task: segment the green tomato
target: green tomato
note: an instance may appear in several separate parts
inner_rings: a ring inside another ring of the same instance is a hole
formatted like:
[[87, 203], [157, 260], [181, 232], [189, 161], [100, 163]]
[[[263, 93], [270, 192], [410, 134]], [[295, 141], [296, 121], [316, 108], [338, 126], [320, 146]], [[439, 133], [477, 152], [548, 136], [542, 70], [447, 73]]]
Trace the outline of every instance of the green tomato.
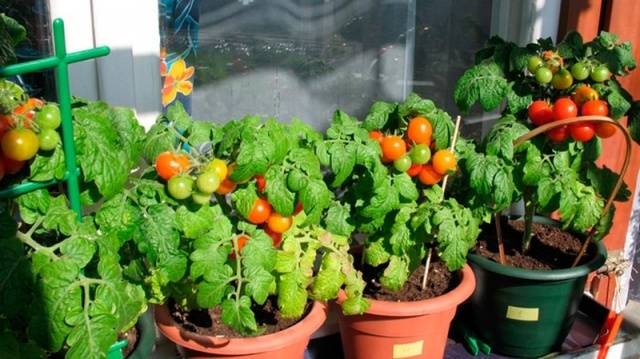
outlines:
[[552, 86], [556, 89], [562, 90], [567, 89], [573, 84], [573, 77], [569, 71], [563, 68], [556, 72], [553, 76], [552, 81]]
[[216, 191], [220, 185], [221, 182], [218, 176], [212, 171], [206, 171], [197, 176], [196, 183], [197, 189], [201, 192], [210, 194]]
[[431, 152], [429, 147], [425, 144], [418, 144], [412, 148], [411, 153], [410, 151], [410, 156], [412, 163], [421, 165], [426, 163], [430, 160], [431, 156]]
[[527, 69], [528, 69], [530, 73], [535, 74], [537, 70], [541, 65], [542, 67], [543, 62], [542, 58], [538, 56], [530, 56], [528, 60], [527, 65]]
[[535, 75], [535, 79], [541, 84], [547, 84], [552, 81], [553, 74], [551, 70], [549, 68], [545, 67], [541, 67], [536, 70]]
[[611, 75], [610, 71], [609, 70], [606, 65], [599, 65], [595, 68], [594, 68], [591, 74], [591, 79], [596, 82], [603, 82], [609, 79]]
[[409, 156], [405, 155], [398, 159], [393, 162], [394, 166], [395, 169], [400, 172], [405, 172], [411, 167], [412, 163], [412, 162]]
[[61, 122], [61, 118], [59, 109], [57, 105], [53, 104], [46, 104], [40, 111], [36, 113], [36, 123], [43, 129], [56, 129], [60, 126]]
[[211, 200], [211, 194], [207, 193], [203, 193], [199, 191], [194, 191], [192, 194], [192, 199], [196, 204], [203, 205], [209, 204]]
[[38, 135], [39, 143], [39, 149], [43, 151], [50, 151], [56, 148], [56, 147], [60, 141], [60, 136], [56, 130], [48, 128], [44, 128]]
[[173, 177], [169, 180], [167, 185], [169, 194], [175, 199], [182, 200], [190, 197], [193, 191], [193, 180], [191, 177], [184, 175], [178, 175]]
[[583, 62], [579, 62], [574, 64], [571, 66], [571, 73], [576, 80], [580, 81], [584, 80], [589, 77], [590, 73], [589, 69]]
[[288, 189], [294, 192], [297, 192], [303, 189], [307, 184], [307, 178], [301, 170], [294, 168], [288, 173], [287, 178], [287, 185]]

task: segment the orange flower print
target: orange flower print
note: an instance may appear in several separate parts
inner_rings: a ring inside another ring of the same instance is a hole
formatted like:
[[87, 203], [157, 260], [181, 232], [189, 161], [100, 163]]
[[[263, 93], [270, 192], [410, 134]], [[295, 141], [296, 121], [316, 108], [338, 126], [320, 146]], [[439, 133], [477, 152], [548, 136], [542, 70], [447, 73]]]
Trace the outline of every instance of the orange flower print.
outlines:
[[166, 52], [166, 49], [162, 48], [160, 51], [160, 73], [162, 77], [166, 76], [167, 74]]
[[187, 81], [194, 75], [194, 66], [187, 67], [185, 62], [183, 59], [179, 59], [171, 65], [168, 73], [165, 78], [162, 93], [162, 102], [165, 107], [175, 100], [178, 92], [187, 95], [191, 94], [193, 87], [192, 81]]

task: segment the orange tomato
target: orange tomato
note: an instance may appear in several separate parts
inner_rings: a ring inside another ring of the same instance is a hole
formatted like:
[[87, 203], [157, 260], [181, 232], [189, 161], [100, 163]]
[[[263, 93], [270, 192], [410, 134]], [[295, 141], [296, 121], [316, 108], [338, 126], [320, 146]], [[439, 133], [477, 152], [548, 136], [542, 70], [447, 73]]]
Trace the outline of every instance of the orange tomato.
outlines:
[[455, 171], [457, 167], [457, 161], [454, 153], [447, 149], [437, 150], [432, 159], [432, 165], [434, 170], [438, 173], [442, 175], [446, 175], [447, 173]]
[[437, 183], [441, 180], [443, 176], [434, 169], [432, 165], [426, 164], [421, 167], [419, 174], [419, 181], [425, 185], [433, 185]]
[[594, 89], [586, 85], [578, 86], [572, 96], [572, 100], [580, 107], [587, 102], [593, 100], [598, 100], [599, 96], [598, 92]]
[[407, 151], [405, 141], [401, 137], [394, 135], [385, 137], [382, 141], [382, 145], [383, 159], [385, 158], [391, 161], [393, 161], [405, 155]]
[[417, 144], [430, 144], [433, 130], [430, 121], [426, 118], [421, 116], [417, 116], [410, 120], [407, 130], [407, 135], [410, 140]]
[[156, 159], [155, 165], [156, 171], [160, 177], [166, 180], [170, 179], [174, 176], [184, 172], [188, 170], [190, 166], [189, 162], [189, 158], [185, 155], [178, 154], [170, 151], [165, 151], [160, 154]]
[[220, 184], [217, 190], [216, 189], [216, 193], [221, 195], [225, 195], [235, 190], [236, 186], [237, 186], [235, 182], [231, 181], [229, 178], [225, 178]]
[[384, 137], [384, 134], [381, 132], [377, 130], [373, 130], [369, 132], [369, 138], [376, 140], [379, 143], [381, 143]]
[[[236, 237], [237, 248], [237, 252], [241, 254], [242, 250], [246, 244], [246, 242], [250, 239], [248, 236], [244, 235], [240, 235]], [[236, 259], [236, 251], [232, 250], [229, 257], [232, 259]]]
[[292, 216], [283, 216], [275, 212], [272, 212], [267, 221], [267, 225], [270, 230], [276, 233], [283, 233], [287, 231], [291, 227], [292, 223]]

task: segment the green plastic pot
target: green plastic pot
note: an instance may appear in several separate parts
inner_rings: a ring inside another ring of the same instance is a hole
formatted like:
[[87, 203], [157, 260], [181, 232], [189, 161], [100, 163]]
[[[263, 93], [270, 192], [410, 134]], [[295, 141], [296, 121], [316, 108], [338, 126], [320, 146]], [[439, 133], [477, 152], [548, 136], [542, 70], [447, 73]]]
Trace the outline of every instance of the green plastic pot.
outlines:
[[588, 275], [603, 265], [607, 255], [606, 249], [601, 242], [591, 244], [592, 257], [582, 265], [566, 269], [543, 271], [521, 269], [503, 265], [476, 254], [471, 254], [467, 257], [477, 279], [477, 287], [471, 299], [473, 324], [478, 335], [491, 346], [494, 352], [517, 357], [539, 357], [558, 350], [566, 337], [573, 323]]
[[[149, 357], [153, 349], [155, 342], [155, 328], [150, 309], [149, 309], [138, 320], [137, 326], [139, 338], [135, 348], [127, 357], [127, 359], [145, 359]], [[122, 351], [127, 345], [127, 340], [121, 340], [111, 346], [107, 354], [107, 359], [124, 359]]]

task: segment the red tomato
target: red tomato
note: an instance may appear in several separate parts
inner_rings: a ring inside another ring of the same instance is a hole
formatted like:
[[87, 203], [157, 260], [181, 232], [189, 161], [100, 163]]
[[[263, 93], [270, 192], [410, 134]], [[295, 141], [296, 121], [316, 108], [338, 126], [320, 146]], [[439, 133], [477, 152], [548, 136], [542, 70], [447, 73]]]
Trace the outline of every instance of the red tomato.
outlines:
[[279, 248], [282, 240], [282, 235], [281, 233], [277, 233], [273, 231], [268, 227], [267, 226], [264, 230], [272, 239], [273, 245], [273, 247], [278, 248]]
[[430, 164], [426, 164], [428, 165], [423, 165], [419, 174], [419, 181], [425, 185], [433, 185], [437, 183], [442, 179], [442, 175], [435, 170]]
[[604, 138], [608, 138], [614, 135], [617, 129], [618, 128], [614, 125], [610, 123], [597, 123], [596, 126], [596, 133], [599, 137]]
[[395, 135], [385, 137], [382, 141], [383, 158], [393, 161], [405, 155], [406, 153], [406, 144], [404, 140], [400, 137]]
[[430, 122], [427, 118], [420, 116], [412, 118], [408, 125], [407, 131], [407, 135], [410, 140], [417, 144], [430, 144], [433, 130]]
[[233, 191], [236, 187], [236, 183], [232, 181], [228, 178], [225, 178], [220, 184], [220, 185], [216, 191], [216, 193], [221, 195], [225, 195]]
[[[248, 236], [244, 235], [239, 235], [236, 240], [238, 248], [237, 249], [238, 253], [241, 253], [246, 243], [250, 238]], [[236, 251], [232, 250], [229, 257], [235, 260], [236, 258]]]
[[298, 202], [294, 211], [294, 215], [296, 215], [303, 211], [303, 206], [301, 202]]
[[554, 121], [558, 121], [564, 119], [576, 117], [578, 114], [578, 109], [576, 104], [569, 98], [561, 98], [557, 100], [554, 104], [553, 109], [553, 113]]
[[569, 132], [571, 136], [575, 141], [586, 142], [590, 141], [594, 137], [595, 133], [595, 127], [593, 123], [589, 122], [583, 122], [569, 125]]
[[583, 116], [593, 115], [604, 116], [608, 116], [609, 111], [607, 102], [600, 100], [590, 100], [583, 105], [580, 110]]
[[5, 157], [0, 154], [0, 163], [2, 163], [2, 165], [6, 174], [15, 174], [21, 171], [24, 166], [26, 162], [24, 161], [18, 161]]
[[369, 138], [376, 140], [379, 143], [381, 143], [384, 137], [384, 135], [382, 132], [375, 130], [369, 132]]
[[417, 176], [420, 172], [422, 168], [422, 165], [416, 164], [412, 164], [410, 168], [407, 170], [407, 174], [409, 174], [409, 176], [413, 177]]
[[553, 120], [553, 110], [551, 106], [545, 101], [541, 100], [537, 100], [532, 103], [528, 108], [528, 115], [534, 125], [539, 126], [543, 125]]
[[264, 191], [266, 187], [266, 181], [263, 175], [257, 175], [255, 176], [257, 184], [257, 188], [259, 192], [264, 192]]
[[547, 137], [553, 142], [556, 143], [560, 143], [566, 140], [568, 136], [568, 131], [567, 126], [560, 126], [562, 127], [555, 128], [546, 132]]
[[165, 151], [159, 155], [156, 159], [155, 167], [157, 172], [160, 177], [166, 180], [170, 179], [174, 176], [178, 174], [182, 173], [189, 169], [189, 158], [185, 155], [178, 154], [170, 151]]
[[254, 203], [250, 212], [247, 219], [254, 224], [259, 224], [263, 223], [268, 220], [268, 219], [271, 214], [272, 210], [271, 206], [266, 199], [258, 198]]

